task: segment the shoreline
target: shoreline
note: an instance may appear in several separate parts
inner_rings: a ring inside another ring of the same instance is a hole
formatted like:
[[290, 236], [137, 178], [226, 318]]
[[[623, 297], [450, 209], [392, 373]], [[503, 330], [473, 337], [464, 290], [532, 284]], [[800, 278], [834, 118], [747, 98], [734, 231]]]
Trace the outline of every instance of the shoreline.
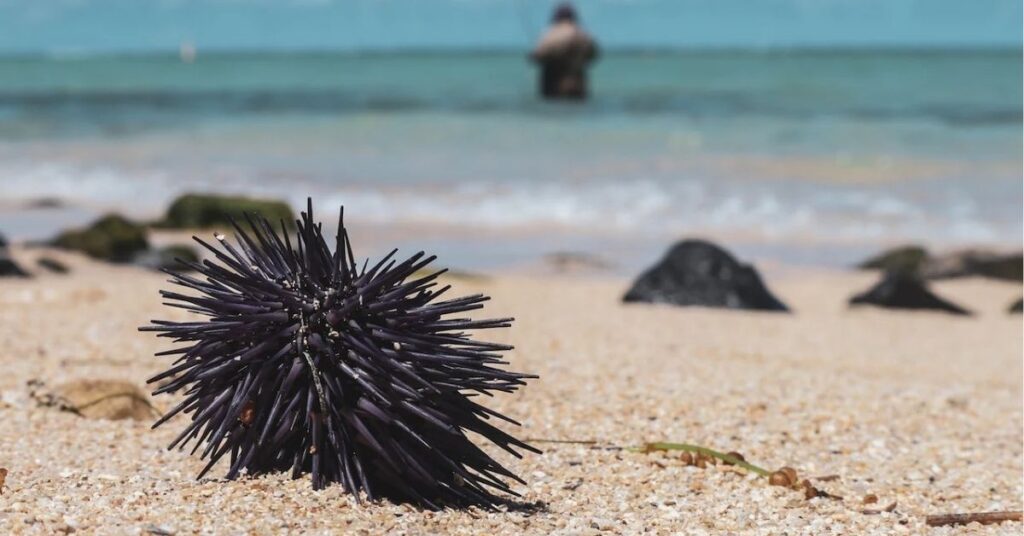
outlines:
[[[917, 244], [937, 253], [975, 248], [996, 251], [1012, 251], [1020, 245], [1014, 242], [968, 242], [950, 245], [931, 242], [885, 239], [828, 240], [817, 237], [793, 235], [770, 238], [746, 232], [706, 229], [680, 234], [659, 231], [651, 233], [607, 229], [600, 231], [557, 225], [537, 225], [501, 227], [477, 227], [439, 222], [385, 224], [363, 221], [348, 215], [346, 222], [363, 256], [380, 257], [394, 247], [410, 254], [421, 250], [439, 257], [438, 264], [454, 270], [500, 274], [520, 274], [551, 275], [568, 271], [613, 277], [633, 277], [659, 260], [672, 244], [685, 238], [701, 238], [722, 245], [742, 262], [752, 264], [766, 274], [805, 270], [852, 270], [855, 265], [889, 248]], [[107, 211], [105, 207], [64, 203], [57, 198], [57, 206], [34, 206], [27, 204], [0, 206], [0, 229], [9, 242], [16, 244], [40, 244], [65, 229], [85, 226]], [[155, 244], [192, 243], [191, 236], [210, 237], [214, 230], [171, 230], [149, 229], [150, 239]], [[325, 234], [334, 233], [336, 215], [319, 206], [314, 208], [324, 219]], [[158, 220], [162, 211], [128, 211], [127, 216], [141, 222]]]

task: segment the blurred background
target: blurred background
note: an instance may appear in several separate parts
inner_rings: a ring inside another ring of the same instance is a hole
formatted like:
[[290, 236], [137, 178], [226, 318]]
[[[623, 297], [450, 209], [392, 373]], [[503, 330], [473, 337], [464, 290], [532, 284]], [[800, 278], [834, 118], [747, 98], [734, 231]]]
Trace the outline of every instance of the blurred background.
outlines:
[[187, 192], [215, 192], [281, 199], [298, 209], [309, 194], [327, 215], [343, 203], [363, 253], [372, 254], [396, 243], [438, 252], [443, 264], [469, 269], [524, 268], [565, 253], [628, 273], [649, 262], [677, 237], [700, 236], [724, 242], [743, 256], [769, 264], [846, 266], [884, 247], [911, 242], [942, 250], [964, 246], [1019, 247], [1022, 239], [1021, 3], [1017, 0], [584, 0], [575, 3], [581, 24], [601, 47], [590, 73], [590, 98], [584, 102], [546, 102], [537, 95], [537, 69], [527, 56], [548, 26], [554, 1], [522, 0], [0, 0], [0, 229], [13, 241], [41, 240], [112, 211], [137, 219], [158, 219], [173, 198]]

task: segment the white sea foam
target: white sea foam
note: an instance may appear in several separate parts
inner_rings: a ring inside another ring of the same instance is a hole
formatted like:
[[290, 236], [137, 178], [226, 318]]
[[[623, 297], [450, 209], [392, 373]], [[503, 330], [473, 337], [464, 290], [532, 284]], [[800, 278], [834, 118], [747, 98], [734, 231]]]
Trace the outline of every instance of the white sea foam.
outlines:
[[921, 198], [919, 187], [902, 194], [898, 189], [835, 185], [827, 186], [790, 182], [709, 180], [697, 177], [672, 181], [654, 179], [442, 182], [376, 184], [335, 182], [321, 176], [286, 180], [243, 167], [224, 166], [200, 173], [195, 168], [171, 170], [129, 166], [78, 166], [64, 162], [25, 162], [0, 164], [0, 198], [8, 209], [31, 199], [56, 196], [98, 212], [114, 209], [137, 217], [156, 217], [174, 196], [189, 191], [213, 191], [284, 198], [300, 209], [307, 195], [313, 195], [321, 206], [347, 205], [353, 222], [378, 225], [438, 225], [482, 229], [536, 231], [555, 228], [571, 234], [632, 236], [667, 239], [689, 234], [741, 236], [745, 241], [783, 241], [876, 243], [909, 240], [943, 244], [1012, 241], [1020, 223], [980, 210], [975, 200], [949, 192], [933, 192], [930, 198]]

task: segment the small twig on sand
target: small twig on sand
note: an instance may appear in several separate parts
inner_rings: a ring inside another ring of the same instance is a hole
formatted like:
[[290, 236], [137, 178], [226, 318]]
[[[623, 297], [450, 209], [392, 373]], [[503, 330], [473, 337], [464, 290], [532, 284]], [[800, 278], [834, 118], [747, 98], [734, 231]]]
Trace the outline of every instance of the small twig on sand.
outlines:
[[591, 447], [592, 450], [621, 451], [623, 447], [615, 445], [603, 444], [596, 440], [568, 440], [537, 438], [528, 438], [524, 440], [529, 443], [548, 444], [586, 445]]
[[527, 442], [540, 443], [565, 444], [596, 445], [598, 442], [595, 440], [564, 440], [554, 439], [532, 438], [527, 438], [523, 440]]
[[964, 525], [976, 522], [983, 525], [994, 524], [1010, 521], [1020, 521], [1024, 520], [1024, 512], [1020, 511], [1005, 511], [1003, 512], [983, 512], [967, 513], [932, 515], [926, 516], [926, 524], [929, 526], [941, 526]]

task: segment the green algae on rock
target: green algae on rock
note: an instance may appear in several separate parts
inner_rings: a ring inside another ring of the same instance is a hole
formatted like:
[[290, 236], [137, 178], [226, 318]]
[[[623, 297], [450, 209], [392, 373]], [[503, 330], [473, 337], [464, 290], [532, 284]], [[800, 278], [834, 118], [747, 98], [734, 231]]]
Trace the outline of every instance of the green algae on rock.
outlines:
[[93, 222], [88, 228], [64, 231], [53, 240], [53, 245], [62, 248], [81, 252], [91, 257], [112, 262], [125, 263], [133, 261], [137, 254], [147, 250], [149, 246], [146, 228], [117, 214], [108, 214]]
[[295, 216], [290, 206], [283, 201], [260, 199], [238, 196], [229, 196], [206, 194], [186, 194], [177, 198], [171, 203], [163, 220], [159, 221], [156, 226], [166, 228], [192, 228], [231, 227], [232, 220], [244, 223], [246, 214], [257, 214], [276, 225], [282, 220], [288, 228], [294, 228]]

